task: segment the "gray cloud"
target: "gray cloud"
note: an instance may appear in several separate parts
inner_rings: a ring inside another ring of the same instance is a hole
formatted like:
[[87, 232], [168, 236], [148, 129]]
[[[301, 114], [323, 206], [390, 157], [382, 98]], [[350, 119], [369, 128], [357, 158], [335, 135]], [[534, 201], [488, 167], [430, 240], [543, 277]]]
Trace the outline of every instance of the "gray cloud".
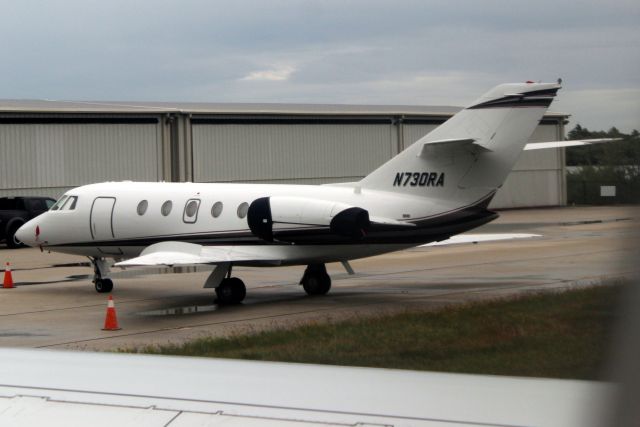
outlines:
[[63, 2], [1, 2], [0, 29], [0, 98], [26, 98], [136, 100], [414, 104], [467, 104], [493, 85], [506, 81], [565, 79], [566, 85], [555, 108], [575, 114], [573, 119], [591, 128], [617, 126], [627, 130], [640, 127], [637, 92], [640, 87], [640, 28], [640, 7], [636, 1], [539, 1], [534, 4], [524, 1], [332, 1], [314, 2], [292, 1], [245, 1], [223, 2], [201, 1], [75, 1]]

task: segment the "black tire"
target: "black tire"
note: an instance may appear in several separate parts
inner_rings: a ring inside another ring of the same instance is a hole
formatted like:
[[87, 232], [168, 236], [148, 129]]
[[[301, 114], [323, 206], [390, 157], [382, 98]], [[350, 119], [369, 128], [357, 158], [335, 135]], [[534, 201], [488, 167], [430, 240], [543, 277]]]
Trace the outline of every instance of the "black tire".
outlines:
[[15, 234], [18, 230], [23, 224], [21, 222], [17, 224], [13, 224], [9, 227], [6, 238], [6, 242], [8, 247], [14, 249], [20, 248], [26, 246], [15, 237]]
[[320, 295], [324, 295], [328, 293], [331, 287], [331, 280], [329, 274], [306, 274], [302, 280], [302, 284], [304, 289], [307, 294], [311, 296]]
[[222, 305], [240, 304], [246, 296], [246, 288], [241, 279], [234, 277], [230, 278], [225, 278], [215, 290], [217, 298], [216, 303]]
[[95, 284], [95, 288], [98, 293], [108, 293], [112, 291], [114, 286], [112, 280], [108, 278], [103, 278], [105, 279], [96, 279]]

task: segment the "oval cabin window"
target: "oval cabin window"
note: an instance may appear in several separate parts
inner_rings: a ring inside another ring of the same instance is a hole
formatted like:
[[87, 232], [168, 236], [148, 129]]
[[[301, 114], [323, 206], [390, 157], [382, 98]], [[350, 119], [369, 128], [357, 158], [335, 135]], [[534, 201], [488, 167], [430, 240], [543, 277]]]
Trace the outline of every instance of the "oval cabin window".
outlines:
[[190, 218], [194, 216], [196, 214], [198, 207], [198, 202], [194, 200], [192, 200], [186, 205], [185, 212], [186, 216]]
[[141, 216], [144, 215], [148, 207], [148, 202], [147, 200], [143, 200], [141, 201], [140, 201], [137, 207], [137, 214]]
[[183, 215], [183, 221], [186, 223], [195, 223], [197, 220], [197, 214], [199, 207], [200, 203], [200, 199], [191, 199], [186, 202]]
[[222, 202], [218, 201], [212, 206], [211, 213], [211, 215], [215, 218], [219, 217], [221, 214], [223, 209], [223, 205]]
[[172, 209], [172, 202], [168, 200], [169, 201], [165, 201], [161, 207], [161, 214], [164, 216], [168, 216], [170, 213]]
[[239, 205], [237, 210], [237, 214], [239, 218], [245, 218], [247, 214], [249, 206], [247, 202], [243, 202], [243, 203]]

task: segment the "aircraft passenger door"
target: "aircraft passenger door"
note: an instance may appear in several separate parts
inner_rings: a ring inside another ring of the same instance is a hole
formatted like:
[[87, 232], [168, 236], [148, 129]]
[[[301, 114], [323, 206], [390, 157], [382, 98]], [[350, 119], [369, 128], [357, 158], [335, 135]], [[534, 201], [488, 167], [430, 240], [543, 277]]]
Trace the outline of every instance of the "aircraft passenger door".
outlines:
[[[109, 241], [114, 239], [113, 222], [113, 213], [116, 199], [111, 197], [100, 197], [95, 199], [92, 205], [90, 216], [90, 224], [91, 234], [94, 241]], [[120, 247], [102, 246], [98, 248], [98, 249], [105, 254], [122, 254]]]

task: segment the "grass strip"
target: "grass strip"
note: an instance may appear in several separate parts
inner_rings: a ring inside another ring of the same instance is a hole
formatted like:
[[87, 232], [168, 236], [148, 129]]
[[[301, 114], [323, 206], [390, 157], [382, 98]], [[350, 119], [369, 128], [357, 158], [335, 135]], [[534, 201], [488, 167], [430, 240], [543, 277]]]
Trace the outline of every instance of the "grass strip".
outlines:
[[283, 329], [222, 338], [204, 338], [180, 345], [169, 345], [139, 348], [133, 351], [145, 353], [293, 362], [487, 374], [601, 380], [616, 316], [617, 302], [623, 286], [617, 284], [553, 293], [547, 293], [511, 299], [452, 306], [436, 311], [421, 311], [373, 317], [363, 317], [338, 322], [301, 324], [291, 329]]

